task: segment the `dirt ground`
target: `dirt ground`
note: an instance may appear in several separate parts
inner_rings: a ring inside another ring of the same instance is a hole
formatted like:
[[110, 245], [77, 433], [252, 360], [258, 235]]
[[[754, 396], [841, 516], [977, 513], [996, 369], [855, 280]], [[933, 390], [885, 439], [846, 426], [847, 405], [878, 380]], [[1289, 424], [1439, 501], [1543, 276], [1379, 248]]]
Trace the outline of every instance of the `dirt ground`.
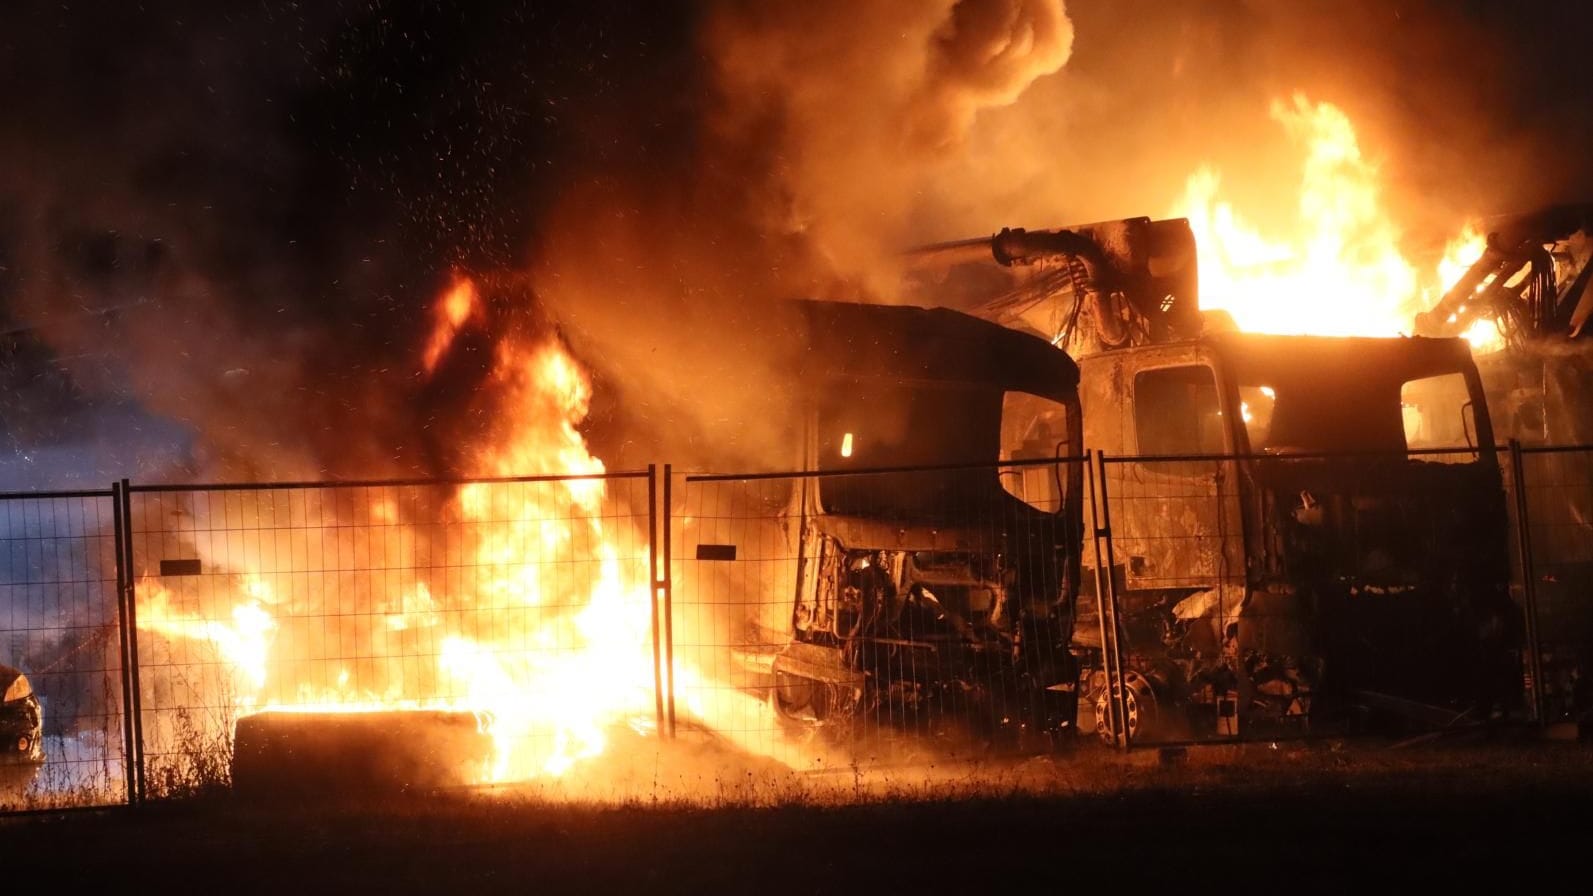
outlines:
[[984, 893], [996, 888], [1112, 887], [1129, 894], [1167, 887], [1196, 892], [1225, 888], [1328, 892], [1552, 882], [1580, 892], [1593, 860], [1593, 748], [1568, 743], [1494, 739], [1464, 744], [1311, 743], [1199, 748], [1180, 754], [1104, 752], [835, 775], [801, 790], [725, 789], [696, 801], [559, 802], [545, 793], [516, 789], [306, 798], [245, 798], [224, 794], [126, 809], [37, 814], [0, 820], [0, 851], [12, 887], [29, 878], [44, 887], [124, 886], [135, 892], [585, 892]]

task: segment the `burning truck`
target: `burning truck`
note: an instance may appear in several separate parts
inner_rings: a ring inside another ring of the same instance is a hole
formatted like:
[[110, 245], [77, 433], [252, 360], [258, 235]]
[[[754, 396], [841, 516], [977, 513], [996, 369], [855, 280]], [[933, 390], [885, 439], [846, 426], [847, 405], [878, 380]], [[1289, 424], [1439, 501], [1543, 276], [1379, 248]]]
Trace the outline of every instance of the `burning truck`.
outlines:
[[[1196, 306], [1193, 238], [1185, 222], [1135, 219], [1060, 231], [1004, 231], [993, 238], [932, 246], [914, 254], [922, 297], [975, 310], [994, 321], [942, 308], [799, 303], [815, 365], [806, 372], [809, 466], [831, 474], [803, 480], [786, 511], [800, 555], [788, 640], [770, 662], [774, 708], [792, 724], [848, 727], [873, 719], [921, 727], [938, 718], [963, 718], [985, 733], [1095, 731], [1104, 737], [1181, 738], [1289, 728], [1389, 711], [1431, 719], [1494, 713], [1513, 703], [1520, 681], [1517, 610], [1510, 596], [1505, 500], [1482, 383], [1466, 342], [1457, 338], [1342, 338], [1231, 333]], [[1085, 482], [1084, 449], [1104, 451], [1099, 481]]]
[[1079, 369], [1069, 357], [1037, 338], [946, 309], [816, 302], [798, 304], [816, 364], [802, 380], [811, 386], [807, 448], [814, 466], [839, 474], [799, 480], [787, 514], [800, 555], [789, 642], [772, 658], [772, 701], [781, 718], [820, 727], [881, 717], [925, 731], [967, 722], [988, 736], [1023, 718], [1046, 731], [1072, 724], [1077, 663], [1069, 651], [1080, 578], [1080, 467], [1055, 464], [1013, 469], [1021, 477], [1031, 470], [1047, 483], [1028, 502], [1014, 495], [990, 463], [1008, 450], [1016, 432], [1004, 426], [1005, 405], [1022, 403], [1025, 441], [1044, 457], [1065, 456], [1079, 444]]

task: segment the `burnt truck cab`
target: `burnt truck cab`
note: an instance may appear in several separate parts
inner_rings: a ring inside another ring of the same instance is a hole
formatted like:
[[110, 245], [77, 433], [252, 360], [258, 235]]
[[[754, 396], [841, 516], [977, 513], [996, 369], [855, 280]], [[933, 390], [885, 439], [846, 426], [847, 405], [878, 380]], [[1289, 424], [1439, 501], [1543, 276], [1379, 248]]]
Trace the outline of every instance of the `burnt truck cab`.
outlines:
[[[1292, 727], [1373, 712], [1393, 712], [1431, 723], [1499, 709], [1521, 685], [1515, 607], [1510, 597], [1505, 500], [1486, 402], [1467, 344], [1461, 339], [1321, 337], [1218, 333], [1191, 340], [1103, 352], [1080, 360], [1084, 443], [1103, 452], [1104, 508], [1088, 507], [1085, 518], [1109, 521], [1111, 557], [1099, 563], [1086, 551], [1084, 581], [1111, 589], [1121, 610], [1115, 628], [1124, 665], [1122, 714], [1134, 736], [1234, 735], [1246, 727]], [[1103, 736], [1116, 737], [1104, 675], [1096, 671], [1081, 696]], [[1098, 651], [1105, 630], [1087, 617], [1076, 626], [1076, 650]]]
[[1077, 670], [1069, 649], [1080, 576], [1082, 465], [1056, 462], [1080, 453], [1078, 366], [1043, 339], [950, 310], [800, 301], [795, 306], [807, 335], [804, 399], [808, 468], [821, 473], [798, 481], [786, 517], [798, 526], [799, 563], [789, 641], [772, 660], [774, 708], [788, 721], [860, 731], [869, 725], [923, 731], [973, 730], [982, 734], [1065, 731], [1075, 722]]
[[[947, 309], [796, 302], [806, 339], [802, 400], [808, 475], [797, 480], [782, 515], [797, 558], [788, 633], [770, 661], [772, 704], [782, 718], [806, 726], [880, 725], [939, 731], [944, 724], [985, 734], [1092, 730], [1114, 741], [1123, 726], [1140, 739], [1231, 736], [1388, 714], [1430, 725], [1495, 711], [1520, 696], [1519, 615], [1510, 595], [1505, 500], [1487, 409], [1469, 348], [1462, 339], [1306, 337], [1227, 333], [1105, 351], [1075, 361], [1043, 338]], [[1084, 447], [1101, 451], [1097, 481], [1085, 483]], [[1108, 689], [1107, 654], [1122, 658], [1122, 689]]]

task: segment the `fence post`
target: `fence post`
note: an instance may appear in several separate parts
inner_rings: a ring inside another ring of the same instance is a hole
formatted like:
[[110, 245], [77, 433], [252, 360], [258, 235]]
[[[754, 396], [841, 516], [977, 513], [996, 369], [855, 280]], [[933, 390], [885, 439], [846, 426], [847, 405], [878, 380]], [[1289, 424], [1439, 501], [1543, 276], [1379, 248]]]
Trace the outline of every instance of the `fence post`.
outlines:
[[648, 558], [650, 607], [650, 620], [654, 673], [655, 697], [655, 720], [656, 730], [662, 733], [665, 727], [663, 676], [663, 658], [661, 645], [660, 598], [660, 584], [661, 578], [659, 553], [658, 464], [650, 464], [648, 468], [649, 526]]
[[1526, 643], [1527, 655], [1525, 672], [1530, 679], [1530, 709], [1532, 721], [1541, 726], [1545, 723], [1543, 700], [1542, 658], [1538, 631], [1536, 574], [1534, 569], [1529, 510], [1520, 442], [1512, 437], [1508, 443], [1516, 511], [1518, 560], [1522, 579], [1523, 609], [1526, 628]]
[[676, 717], [673, 650], [672, 574], [673, 558], [671, 547], [673, 517], [672, 500], [673, 472], [671, 463], [663, 466], [663, 521], [661, 536], [663, 560], [661, 577], [657, 582], [657, 591], [662, 595], [667, 734], [674, 739], [676, 732]]
[[125, 708], [128, 717], [131, 782], [133, 786], [129, 798], [129, 802], [142, 803], [145, 798], [145, 763], [142, 724], [140, 667], [138, 647], [136, 589], [129, 480], [124, 478], [116, 490], [118, 503], [117, 513], [122, 533], [122, 555], [117, 559], [123, 590], [123, 627], [127, 644], [124, 677], [129, 701]]
[[1106, 677], [1108, 722], [1113, 734], [1114, 744], [1126, 752], [1130, 745], [1127, 725], [1126, 684], [1122, 672], [1120, 646], [1118, 640], [1118, 603], [1113, 570], [1115, 559], [1113, 551], [1104, 456], [1098, 448], [1089, 451], [1092, 516], [1091, 522], [1096, 561], [1095, 566], [1097, 613], [1101, 630], [1102, 656]]
[[128, 608], [128, 583], [130, 576], [126, 563], [125, 541], [127, 536], [123, 522], [121, 482], [113, 482], [111, 487], [112, 501], [113, 538], [115, 555], [116, 593], [118, 620], [120, 671], [122, 699], [122, 730], [125, 772], [125, 799], [130, 806], [136, 802], [137, 786], [136, 755], [134, 747], [132, 681], [130, 646], [131, 633]]

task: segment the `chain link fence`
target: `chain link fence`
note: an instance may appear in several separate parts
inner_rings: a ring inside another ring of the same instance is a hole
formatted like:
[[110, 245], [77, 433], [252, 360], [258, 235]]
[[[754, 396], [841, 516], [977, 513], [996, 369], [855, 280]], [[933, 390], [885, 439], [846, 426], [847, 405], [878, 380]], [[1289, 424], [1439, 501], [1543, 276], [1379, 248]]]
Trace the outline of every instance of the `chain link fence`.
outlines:
[[1147, 744], [1382, 730], [1433, 730], [1520, 712], [1525, 610], [1511, 598], [1507, 503], [1501, 466], [1495, 452], [1463, 449], [1390, 455], [1267, 455], [1251, 457], [1103, 457], [1123, 686], [1112, 689], [1131, 741]]
[[1593, 654], [1593, 447], [1531, 447], [1518, 449], [1521, 487], [1517, 513], [1527, 521], [1519, 527], [1525, 544], [1518, 565], [1523, 567], [1523, 588], [1534, 611], [1530, 620], [1538, 649], [1535, 671], [1539, 678], [1542, 721], [1551, 724], [1584, 722], [1593, 711], [1593, 693], [1588, 680]]
[[126, 799], [122, 636], [118, 584], [118, 534], [114, 495], [110, 490], [0, 496], [0, 736], [0, 809], [19, 810], [112, 804]]
[[815, 770], [1101, 741], [1129, 747], [1386, 731], [1438, 731], [1503, 718], [1558, 723], [1586, 714], [1585, 662], [1592, 653], [1593, 448], [1511, 448], [1383, 455], [1097, 456], [989, 464], [748, 475], [631, 473], [450, 482], [115, 487], [95, 492], [0, 496], [0, 651], [26, 685], [7, 680], [6, 711], [38, 707], [37, 738], [4, 729], [7, 810], [116, 803], [226, 786], [268, 788], [365, 782], [427, 786], [642, 774], [623, 765], [640, 739], [701, 737], [787, 768]]
[[747, 747], [797, 766], [894, 760], [927, 749], [950, 752], [991, 741], [1050, 741], [1076, 722], [1078, 662], [1069, 649], [1080, 557], [1085, 541], [1076, 520], [1084, 469], [1082, 458], [997, 465], [906, 468], [763, 476], [689, 476], [672, 506], [673, 643], [676, 666], [675, 706]]
[[143, 785], [152, 797], [232, 782], [243, 788], [319, 785], [461, 785], [553, 773], [600, 749], [609, 725], [632, 714], [655, 718], [654, 665], [650, 659], [651, 509], [646, 473], [613, 476], [471, 481], [131, 489], [129, 493], [130, 571], [135, 586]]

